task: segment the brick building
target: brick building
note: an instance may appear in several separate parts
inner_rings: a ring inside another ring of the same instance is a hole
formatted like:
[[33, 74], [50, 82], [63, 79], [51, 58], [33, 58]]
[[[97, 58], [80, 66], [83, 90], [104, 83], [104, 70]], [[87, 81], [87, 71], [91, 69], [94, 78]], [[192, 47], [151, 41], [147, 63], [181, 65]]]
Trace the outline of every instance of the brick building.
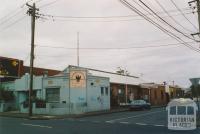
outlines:
[[[133, 100], [135, 99], [139, 99], [141, 96], [141, 91], [139, 86], [137, 85], [125, 84], [115, 83], [111, 82], [110, 84], [111, 94], [111, 105], [112, 107], [119, 106], [119, 105], [124, 103], [128, 103]], [[126, 90], [127, 88], [127, 92], [126, 94]]]
[[[149, 96], [149, 101], [151, 104], [152, 105], [166, 105], [169, 101], [169, 97], [168, 93], [165, 92], [165, 86], [163, 84], [147, 83], [143, 83], [145, 84], [141, 84], [140, 86], [143, 90], [146, 89], [146, 94], [149, 94], [150, 98]], [[147, 93], [148, 92], [150, 93]]]
[[[30, 69], [30, 67], [26, 66], [24, 66], [23, 61], [18, 59], [13, 58], [3, 57], [0, 56], [0, 76], [1, 82], [8, 81], [14, 81], [16, 79], [21, 77], [27, 73], [29, 73]], [[61, 72], [62, 71], [57, 70], [42, 68], [34, 67], [33, 74], [36, 76], [45, 75], [45, 74], [49, 76], [52, 76], [57, 74]]]
[[182, 91], [182, 88], [176, 85], [174, 86], [169, 86], [169, 94], [171, 99], [176, 98], [180, 98], [185, 96], [184, 91], [183, 89]]

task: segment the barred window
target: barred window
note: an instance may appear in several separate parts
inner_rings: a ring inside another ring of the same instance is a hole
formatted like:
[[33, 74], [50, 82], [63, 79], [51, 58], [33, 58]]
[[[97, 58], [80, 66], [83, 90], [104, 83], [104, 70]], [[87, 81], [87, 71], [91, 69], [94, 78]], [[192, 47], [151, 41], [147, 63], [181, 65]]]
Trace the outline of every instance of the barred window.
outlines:
[[101, 87], [101, 95], [104, 95], [104, 87]]
[[60, 100], [60, 89], [58, 88], [50, 88], [46, 89], [46, 101], [49, 102], [59, 102]]

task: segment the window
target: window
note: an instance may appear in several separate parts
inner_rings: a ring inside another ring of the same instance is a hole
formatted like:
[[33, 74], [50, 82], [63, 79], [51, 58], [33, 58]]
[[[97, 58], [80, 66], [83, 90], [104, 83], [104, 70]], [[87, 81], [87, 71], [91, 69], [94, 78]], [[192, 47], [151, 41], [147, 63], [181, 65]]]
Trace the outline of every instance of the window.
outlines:
[[105, 90], [105, 94], [108, 95], [108, 87], [106, 87]]
[[176, 106], [172, 106], [171, 108], [170, 106], [170, 115], [176, 115]]
[[49, 102], [59, 102], [60, 98], [60, 89], [58, 88], [50, 88], [46, 89], [46, 101]]
[[122, 94], [122, 90], [120, 89], [118, 89], [118, 94]]
[[154, 94], [156, 100], [157, 98], [157, 93], [155, 89]]
[[161, 98], [163, 101], [164, 98], [164, 94], [162, 90], [161, 92]]
[[101, 95], [104, 95], [104, 87], [101, 87]]
[[177, 114], [180, 115], [186, 115], [186, 106], [178, 106], [177, 109]]
[[188, 106], [187, 109], [187, 115], [194, 115], [194, 107], [190, 106]]

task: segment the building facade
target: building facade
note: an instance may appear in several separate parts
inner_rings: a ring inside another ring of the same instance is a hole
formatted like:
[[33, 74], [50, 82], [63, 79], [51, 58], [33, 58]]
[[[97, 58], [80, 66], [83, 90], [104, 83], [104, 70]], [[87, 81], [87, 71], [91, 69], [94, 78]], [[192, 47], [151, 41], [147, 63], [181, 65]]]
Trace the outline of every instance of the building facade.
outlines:
[[152, 104], [150, 105], [156, 106], [160, 106], [167, 105], [167, 104], [169, 101], [169, 96], [165, 89], [165, 86], [162, 84], [148, 83], [144, 83], [139, 86], [144, 90], [145, 88], [146, 90], [146, 94], [149, 94], [149, 98], [148, 98], [150, 103]]
[[[110, 110], [110, 89], [109, 78], [105, 77], [95, 76], [89, 74], [87, 70], [82, 69], [78, 68], [66, 68], [64, 71], [57, 75], [53, 76], [34, 76], [33, 87], [33, 91], [32, 96], [34, 104], [33, 105], [33, 113], [38, 114], [52, 114], [56, 115], [69, 114], [79, 114], [87, 112], [105, 110]], [[20, 110], [20, 111], [24, 113], [28, 112], [28, 106], [24, 105], [28, 102], [29, 97], [28, 93], [29, 89], [29, 80], [30, 76], [27, 74], [16, 80], [8, 85], [8, 83], [5, 83], [4, 86], [6, 88], [14, 91], [16, 98], [16, 105]], [[38, 100], [45, 102], [45, 105], [41, 107], [37, 105]]]

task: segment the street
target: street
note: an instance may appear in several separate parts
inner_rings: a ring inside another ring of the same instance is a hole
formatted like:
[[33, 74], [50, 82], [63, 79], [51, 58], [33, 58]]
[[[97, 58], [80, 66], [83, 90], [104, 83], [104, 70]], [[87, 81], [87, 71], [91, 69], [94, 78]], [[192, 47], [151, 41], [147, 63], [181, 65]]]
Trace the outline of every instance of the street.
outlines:
[[95, 116], [86, 117], [78, 118], [56, 119], [52, 120], [32, 120], [17, 118], [0, 117], [0, 134], [20, 134], [24, 133], [29, 134], [86, 134], [111, 134], [115, 133], [116, 134], [134, 134], [132, 133], [139, 134], [158, 134], [180, 133], [185, 134], [183, 133], [200, 134], [200, 127], [192, 131], [172, 131], [167, 129], [167, 114], [164, 108], [155, 108], [148, 111], [131, 111], [110, 114]]

